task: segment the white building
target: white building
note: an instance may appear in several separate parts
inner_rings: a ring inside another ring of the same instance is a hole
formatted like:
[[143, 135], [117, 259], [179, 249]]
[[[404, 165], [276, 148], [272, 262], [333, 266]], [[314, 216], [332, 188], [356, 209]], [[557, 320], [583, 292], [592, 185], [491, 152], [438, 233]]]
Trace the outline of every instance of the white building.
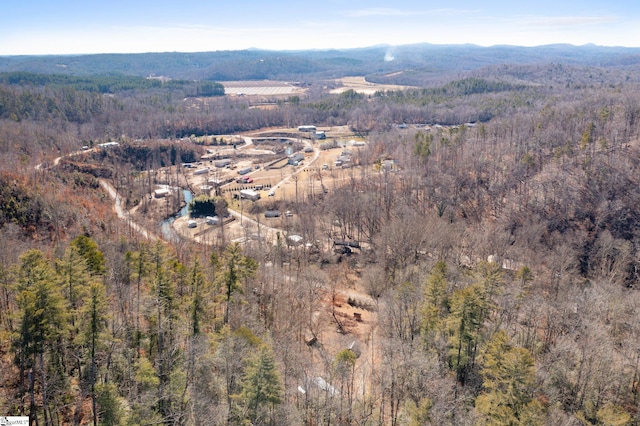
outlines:
[[119, 143], [117, 142], [105, 142], [107, 143], [102, 143], [98, 144], [98, 147], [101, 148], [107, 148], [112, 147], [119, 146]]
[[194, 170], [194, 175], [200, 175], [209, 173], [209, 168], [201, 168], [203, 169], [199, 169], [195, 171]]
[[154, 190], [154, 197], [157, 198], [163, 198], [171, 194], [170, 188], [164, 187], [162, 188], [161, 188]]
[[223, 160], [214, 161], [214, 166], [218, 168], [224, 168], [232, 163], [230, 159], [221, 159]]
[[240, 198], [244, 199], [248, 199], [252, 201], [256, 201], [261, 198], [260, 197], [260, 193], [256, 191], [249, 189], [244, 189], [240, 191]]

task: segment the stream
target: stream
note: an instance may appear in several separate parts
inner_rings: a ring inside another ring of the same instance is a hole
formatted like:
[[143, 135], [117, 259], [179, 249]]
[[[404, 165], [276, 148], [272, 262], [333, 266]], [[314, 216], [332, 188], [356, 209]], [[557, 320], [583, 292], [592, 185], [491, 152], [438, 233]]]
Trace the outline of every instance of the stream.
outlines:
[[181, 238], [175, 231], [172, 226], [175, 219], [188, 215], [188, 206], [194, 195], [188, 190], [184, 189], [182, 191], [185, 204], [175, 215], [162, 221], [161, 224], [161, 230], [162, 238], [166, 241], [176, 242]]

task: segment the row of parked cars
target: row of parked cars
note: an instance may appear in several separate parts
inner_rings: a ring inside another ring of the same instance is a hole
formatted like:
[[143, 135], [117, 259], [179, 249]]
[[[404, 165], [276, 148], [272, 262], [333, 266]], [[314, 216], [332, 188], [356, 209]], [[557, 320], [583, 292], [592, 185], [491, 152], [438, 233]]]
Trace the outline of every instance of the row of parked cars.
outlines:
[[253, 178], [252, 178], [249, 176], [244, 176], [237, 179], [236, 182], [242, 184], [248, 184], [253, 183]]

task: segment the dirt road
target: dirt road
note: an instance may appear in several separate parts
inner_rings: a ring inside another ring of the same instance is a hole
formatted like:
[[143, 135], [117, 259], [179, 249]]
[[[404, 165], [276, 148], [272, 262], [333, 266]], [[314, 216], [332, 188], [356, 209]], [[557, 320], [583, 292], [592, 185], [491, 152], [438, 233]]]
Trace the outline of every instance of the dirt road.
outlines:
[[130, 215], [122, 206], [122, 198], [118, 196], [116, 189], [107, 181], [104, 179], [99, 179], [99, 183], [102, 188], [106, 190], [109, 195], [114, 201], [114, 210], [119, 218], [125, 220], [130, 227], [145, 238], [154, 241], [159, 239], [159, 237], [133, 221]]

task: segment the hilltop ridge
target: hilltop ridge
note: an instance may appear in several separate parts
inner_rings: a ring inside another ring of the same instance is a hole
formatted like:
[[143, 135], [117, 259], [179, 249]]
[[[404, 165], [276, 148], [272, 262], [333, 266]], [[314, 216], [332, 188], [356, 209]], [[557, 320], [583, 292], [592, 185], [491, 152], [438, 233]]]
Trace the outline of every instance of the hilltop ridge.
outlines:
[[640, 48], [556, 44], [531, 47], [500, 45], [485, 47], [470, 44], [458, 45], [441, 45], [422, 43], [399, 46], [379, 46], [351, 49], [276, 51], [255, 49], [190, 53], [174, 52], [153, 53], [29, 56], [0, 56], [0, 72], [22, 71], [48, 74], [89, 75], [119, 74], [137, 76], [165, 76], [171, 78], [224, 81], [251, 79], [255, 80], [268, 79], [283, 80], [336, 78], [354, 75], [383, 74], [410, 70], [416, 72], [441, 75], [446, 73], [471, 71], [498, 64], [520, 64], [559, 63], [563, 64], [612, 68], [640, 66]]

